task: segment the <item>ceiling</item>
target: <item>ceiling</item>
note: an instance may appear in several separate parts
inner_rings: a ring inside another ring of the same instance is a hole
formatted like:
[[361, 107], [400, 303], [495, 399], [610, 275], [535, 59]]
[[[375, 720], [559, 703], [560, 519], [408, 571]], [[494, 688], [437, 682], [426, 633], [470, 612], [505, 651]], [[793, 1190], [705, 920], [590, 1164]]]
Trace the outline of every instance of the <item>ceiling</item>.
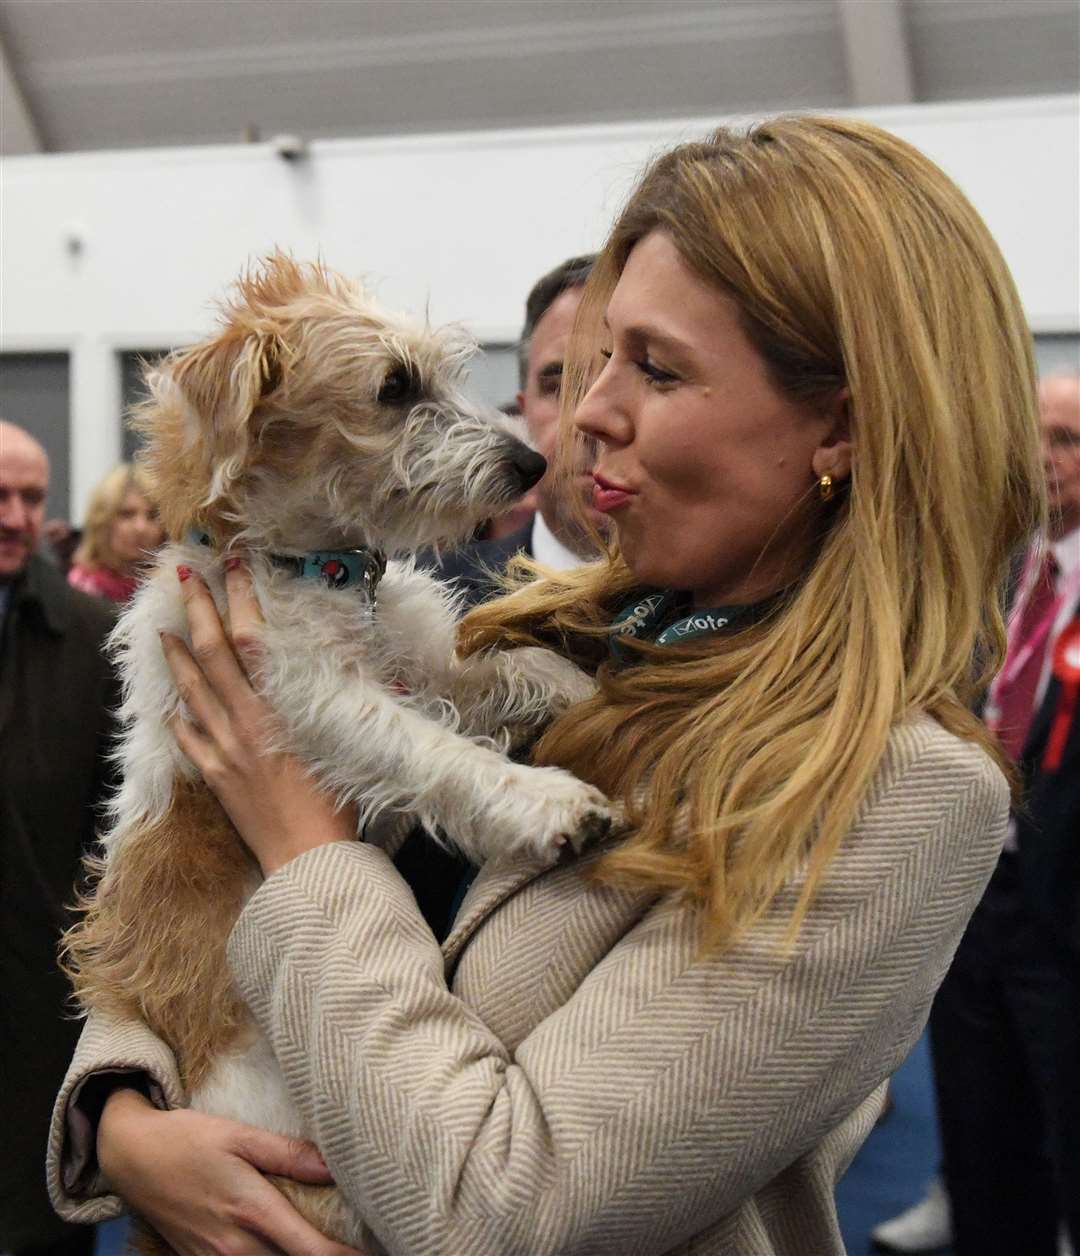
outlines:
[[1080, 0], [0, 0], [0, 98], [3, 152], [65, 151], [225, 143], [286, 132], [316, 138], [695, 116], [803, 106], [834, 107], [984, 98], [1071, 91], [1080, 88]]

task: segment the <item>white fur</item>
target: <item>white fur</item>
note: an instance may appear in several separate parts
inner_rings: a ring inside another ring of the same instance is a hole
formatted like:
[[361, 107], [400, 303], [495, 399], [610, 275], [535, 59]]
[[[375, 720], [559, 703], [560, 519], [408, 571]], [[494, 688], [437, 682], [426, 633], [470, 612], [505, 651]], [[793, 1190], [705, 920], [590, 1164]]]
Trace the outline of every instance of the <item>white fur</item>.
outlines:
[[[268, 398], [235, 367], [238, 398], [218, 395], [216, 416], [201, 416], [166, 368], [150, 381], [159, 410], [180, 414], [190, 457], [207, 456], [206, 498], [191, 508], [221, 507], [234, 544], [245, 547], [263, 617], [263, 658], [254, 681], [281, 718], [283, 745], [302, 757], [341, 800], [357, 803], [362, 830], [380, 844], [399, 839], [407, 821], [420, 821], [433, 835], [445, 834], [476, 862], [507, 852], [526, 852], [547, 862], [606, 823], [606, 802], [599, 793], [562, 770], [519, 765], [506, 758], [507, 748], [592, 691], [592, 682], [573, 665], [543, 649], [525, 649], [460, 658], [454, 650], [459, 604], [409, 556], [421, 546], [452, 542], [509, 504], [521, 490], [513, 465], [523, 446], [505, 417], [466, 401], [457, 387], [462, 341], [379, 311], [362, 291], [343, 284], [331, 303], [320, 296], [319, 317], [292, 325], [288, 308], [277, 321], [285, 379]], [[120, 760], [124, 776], [104, 843], [107, 866], [122, 858], [126, 842], [169, 811], [175, 783], [196, 773], [171, 736], [167, 721], [182, 709], [159, 643], [162, 629], [189, 640], [175, 566], [184, 564], [201, 574], [225, 614], [222, 555], [195, 543], [168, 545], [111, 637], [124, 679]], [[307, 1134], [263, 1035], [253, 1023], [239, 1044], [222, 1056], [192, 1099], [193, 1106], [288, 1134]], [[295, 578], [270, 561], [272, 553], [376, 545], [392, 555], [373, 611], [362, 590], [330, 590], [317, 581]], [[404, 412], [378, 401], [379, 382], [401, 361], [418, 371], [423, 389]], [[320, 452], [299, 477], [289, 462], [262, 456], [264, 444], [283, 433], [301, 453]], [[252, 332], [239, 361], [254, 372], [265, 348], [265, 333]]]
[[[254, 583], [263, 613], [265, 654], [257, 683], [284, 722], [284, 744], [307, 760], [320, 778], [343, 800], [357, 803], [362, 829], [387, 810], [412, 815], [434, 835], [447, 835], [476, 863], [499, 853], [524, 851], [549, 860], [606, 812], [603, 796], [560, 769], [527, 767], [505, 758], [511, 729], [535, 728], [591, 691], [592, 683], [580, 670], [546, 650], [525, 649], [460, 659], [454, 651], [456, 602], [444, 587], [410, 561], [391, 561], [378, 592], [378, 609], [373, 615], [362, 591], [327, 589], [317, 581], [297, 579], [256, 554], [251, 560]], [[125, 680], [124, 735], [120, 752], [124, 781], [114, 803], [115, 822], [103, 841], [109, 858], [114, 858], [126, 835], [166, 815], [177, 776], [192, 777], [195, 770], [176, 745], [166, 723], [181, 707], [160, 647], [159, 631], [188, 636], [175, 566], [184, 564], [203, 575], [222, 613], [226, 607], [219, 559], [202, 545], [169, 545], [113, 633]]]
[[[266, 658], [259, 684], [286, 723], [286, 740], [343, 799], [355, 800], [370, 840], [391, 841], [402, 825], [374, 823], [404, 812], [448, 835], [476, 862], [510, 849], [553, 860], [565, 840], [605, 814], [602, 796], [560, 769], [538, 769], [511, 763], [502, 752], [507, 726], [532, 727], [591, 691], [592, 683], [582, 672], [546, 650], [526, 649], [463, 661], [453, 652], [455, 601], [430, 575], [407, 562], [391, 562], [380, 588], [374, 616], [360, 592], [328, 590], [314, 581], [295, 579], [256, 557], [252, 572], [265, 619]], [[122, 857], [124, 839], [167, 812], [176, 778], [196, 775], [164, 721], [182, 708], [160, 649], [159, 630], [188, 635], [174, 566], [182, 562], [203, 574], [223, 612], [226, 604], [219, 562], [203, 546], [181, 545], [166, 548], [152, 578], [141, 588], [113, 634], [125, 674], [123, 785], [114, 802], [115, 821], [105, 840], [107, 861]], [[240, 1044], [226, 1052], [190, 1097], [193, 1108], [292, 1136], [310, 1138], [263, 1032], [253, 1021]], [[372, 1243], [367, 1229], [356, 1228], [351, 1241]], [[408, 697], [392, 688], [400, 680], [410, 685]]]
[[250, 1035], [216, 1062], [209, 1075], [191, 1097], [191, 1106], [194, 1110], [256, 1125], [269, 1131], [297, 1138], [308, 1138], [310, 1133], [287, 1091], [284, 1079], [268, 1040], [256, 1026], [252, 1026]]

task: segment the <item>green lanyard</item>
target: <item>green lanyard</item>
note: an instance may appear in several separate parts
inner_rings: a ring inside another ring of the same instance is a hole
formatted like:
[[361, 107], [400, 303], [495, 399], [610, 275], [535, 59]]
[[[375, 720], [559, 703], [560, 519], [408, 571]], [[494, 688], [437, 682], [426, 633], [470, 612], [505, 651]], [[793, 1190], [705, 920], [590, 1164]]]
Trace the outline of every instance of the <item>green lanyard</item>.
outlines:
[[661, 590], [645, 594], [623, 608], [613, 620], [609, 644], [612, 656], [623, 663], [640, 657], [622, 645], [627, 639], [648, 640], [659, 646], [679, 644], [702, 637], [715, 635], [760, 622], [779, 604], [783, 594], [777, 594], [759, 603], [693, 609], [690, 613], [673, 619], [685, 605], [687, 595], [673, 590]]

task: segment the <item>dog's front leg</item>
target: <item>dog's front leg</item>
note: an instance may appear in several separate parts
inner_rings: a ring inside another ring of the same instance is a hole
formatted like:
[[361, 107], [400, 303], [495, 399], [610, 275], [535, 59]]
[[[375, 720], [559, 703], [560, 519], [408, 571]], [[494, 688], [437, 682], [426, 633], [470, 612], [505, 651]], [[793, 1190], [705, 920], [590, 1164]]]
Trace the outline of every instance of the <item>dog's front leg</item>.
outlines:
[[497, 736], [506, 731], [511, 745], [534, 735], [536, 731], [577, 703], [591, 696], [596, 691], [596, 682], [576, 665], [549, 650], [537, 647], [485, 652], [459, 661], [450, 678], [450, 697], [459, 714], [462, 730], [471, 735]]
[[609, 820], [606, 800], [598, 791], [559, 768], [535, 768], [510, 762], [501, 754], [420, 713], [375, 684], [359, 681], [346, 685], [303, 720], [293, 724], [294, 745], [309, 756], [320, 776], [343, 798], [358, 802], [364, 820], [384, 809], [413, 813], [430, 832], [444, 831], [477, 863], [502, 851], [524, 851], [552, 860], [567, 841], [577, 847], [606, 830]]
[[427, 572], [415, 570], [399, 574], [393, 586], [395, 601], [387, 600], [381, 612], [382, 622], [390, 626], [397, 656], [410, 660], [402, 678], [436, 701], [449, 700], [457, 711], [460, 730], [475, 736], [507, 737], [508, 744], [531, 739], [544, 724], [596, 690], [594, 682], [573, 663], [547, 649], [530, 647], [508, 650], [486, 650], [462, 659], [455, 647], [460, 609], [443, 586]]

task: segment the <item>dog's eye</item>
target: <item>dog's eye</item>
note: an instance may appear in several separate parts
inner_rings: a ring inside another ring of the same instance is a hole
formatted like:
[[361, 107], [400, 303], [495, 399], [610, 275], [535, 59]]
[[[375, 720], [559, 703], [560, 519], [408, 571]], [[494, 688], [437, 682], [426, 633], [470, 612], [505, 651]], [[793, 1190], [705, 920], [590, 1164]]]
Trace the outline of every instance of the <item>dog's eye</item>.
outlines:
[[414, 378], [405, 367], [397, 367], [390, 371], [385, 377], [379, 390], [377, 398], [380, 403], [389, 403], [403, 400], [413, 391], [415, 384]]

